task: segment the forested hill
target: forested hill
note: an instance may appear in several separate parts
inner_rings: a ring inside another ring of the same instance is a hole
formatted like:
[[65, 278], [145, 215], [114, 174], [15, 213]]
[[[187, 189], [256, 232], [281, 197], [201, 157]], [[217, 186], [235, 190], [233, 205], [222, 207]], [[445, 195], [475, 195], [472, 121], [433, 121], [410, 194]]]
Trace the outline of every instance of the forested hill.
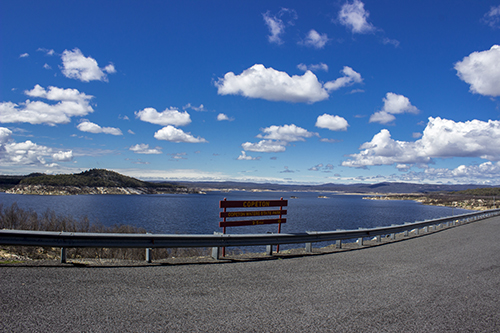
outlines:
[[[61, 186], [77, 186], [100, 187], [130, 187], [134, 188], [141, 187], [158, 187], [160, 184], [146, 182], [111, 171], [103, 169], [93, 169], [81, 173], [75, 174], [47, 175], [32, 176], [25, 178], [20, 181], [20, 184], [27, 185], [38, 185]], [[174, 185], [169, 184], [173, 187]]]
[[116, 172], [103, 169], [93, 169], [81, 173], [75, 174], [47, 175], [43, 174], [33, 174], [26, 176], [16, 177], [2, 176], [2, 184], [8, 193], [25, 194], [45, 194], [56, 195], [79, 194], [130, 194], [179, 193], [196, 192], [193, 190], [189, 190], [185, 186], [168, 183], [151, 182], [147, 182], [123, 175]]

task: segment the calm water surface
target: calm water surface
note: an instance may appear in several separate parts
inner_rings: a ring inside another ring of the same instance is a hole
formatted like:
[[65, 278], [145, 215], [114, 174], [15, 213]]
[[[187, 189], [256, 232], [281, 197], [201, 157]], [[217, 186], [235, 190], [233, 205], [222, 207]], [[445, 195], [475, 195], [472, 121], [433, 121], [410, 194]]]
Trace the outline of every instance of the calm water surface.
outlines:
[[[211, 234], [222, 229], [218, 227], [219, 217], [219, 201], [225, 198], [229, 200], [244, 200], [277, 199], [281, 197], [288, 200], [288, 208], [287, 223], [282, 225], [282, 232], [289, 233], [309, 231], [329, 231], [339, 229], [352, 229], [385, 226], [436, 218], [464, 213], [469, 211], [444, 207], [427, 206], [411, 201], [362, 200], [362, 196], [352, 195], [338, 195], [330, 193], [302, 192], [245, 192], [233, 191], [228, 193], [216, 192], [209, 192], [205, 195], [198, 194], [182, 195], [178, 194], [166, 195], [99, 195], [53, 196], [19, 195], [0, 193], [0, 202], [5, 208], [16, 202], [19, 207], [41, 213], [49, 209], [61, 215], [72, 216], [78, 219], [87, 216], [91, 222], [98, 222], [107, 226], [124, 224], [142, 227], [152, 233], [181, 234]], [[277, 225], [228, 228], [228, 233], [246, 233], [277, 232]], [[317, 198], [320, 194], [328, 198]]]

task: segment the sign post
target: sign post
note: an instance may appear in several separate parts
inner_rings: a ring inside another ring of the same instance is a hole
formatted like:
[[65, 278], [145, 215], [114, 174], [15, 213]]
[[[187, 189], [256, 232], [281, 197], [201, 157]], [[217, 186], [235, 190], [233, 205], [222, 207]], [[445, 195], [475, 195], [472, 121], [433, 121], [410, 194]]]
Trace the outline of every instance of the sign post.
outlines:
[[[223, 234], [226, 234], [226, 227], [275, 224], [278, 224], [278, 233], [281, 233], [281, 224], [286, 223], [286, 219], [282, 216], [287, 214], [287, 210], [283, 210], [283, 207], [287, 206], [288, 201], [282, 198], [279, 200], [270, 200], [228, 201], [225, 197], [224, 200], [220, 201], [220, 207], [224, 210], [219, 214], [223, 221], [219, 222], [219, 227], [223, 227]], [[245, 208], [245, 210], [227, 211], [227, 208]], [[235, 220], [228, 221], [227, 218], [243, 218], [245, 219], [233, 221]], [[277, 209], [255, 210], [258, 209], [272, 208], [273, 207], [280, 207]], [[222, 249], [222, 257], [225, 257], [225, 246]], [[277, 252], [279, 252], [279, 245], [277, 245]], [[274, 217], [279, 216], [278, 218], [266, 218], [269, 217]]]

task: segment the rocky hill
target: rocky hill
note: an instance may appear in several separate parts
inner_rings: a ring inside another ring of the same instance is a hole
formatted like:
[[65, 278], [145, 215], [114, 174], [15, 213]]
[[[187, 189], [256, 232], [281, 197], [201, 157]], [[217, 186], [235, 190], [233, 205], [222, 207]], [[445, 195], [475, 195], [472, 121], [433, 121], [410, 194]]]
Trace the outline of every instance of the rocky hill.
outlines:
[[48, 175], [40, 174], [27, 176], [19, 180], [18, 184], [5, 191], [8, 193], [19, 194], [52, 195], [100, 194], [147, 194], [170, 193], [192, 193], [197, 191], [188, 189], [184, 186], [167, 183], [158, 183], [146, 182], [111, 171], [102, 169], [93, 169], [81, 173], [75, 174]]

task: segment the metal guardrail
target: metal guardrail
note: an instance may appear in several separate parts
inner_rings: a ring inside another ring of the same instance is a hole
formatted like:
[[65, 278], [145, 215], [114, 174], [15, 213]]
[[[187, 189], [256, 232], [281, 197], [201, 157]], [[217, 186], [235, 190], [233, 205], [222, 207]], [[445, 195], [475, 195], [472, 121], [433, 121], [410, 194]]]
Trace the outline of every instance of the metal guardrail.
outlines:
[[218, 248], [232, 246], [252, 246], [267, 245], [269, 250], [269, 244], [277, 245], [282, 244], [306, 243], [306, 250], [311, 250], [313, 242], [334, 241], [340, 242], [347, 239], [357, 239], [361, 246], [363, 238], [386, 235], [392, 235], [403, 232], [407, 235], [408, 231], [415, 230], [417, 235], [420, 229], [439, 225], [460, 224], [500, 215], [500, 209], [491, 210], [464, 214], [424, 221], [391, 226], [352, 230], [322, 231], [299, 233], [265, 234], [202, 234], [198, 235], [146, 234], [79, 233], [14, 230], [0, 230], [0, 245], [25, 246], [61, 247], [61, 262], [66, 262], [65, 248], [89, 247], [102, 248], [147, 248], [146, 261], [151, 262], [150, 248], [159, 248], [214, 247], [213, 256], [219, 258]]

